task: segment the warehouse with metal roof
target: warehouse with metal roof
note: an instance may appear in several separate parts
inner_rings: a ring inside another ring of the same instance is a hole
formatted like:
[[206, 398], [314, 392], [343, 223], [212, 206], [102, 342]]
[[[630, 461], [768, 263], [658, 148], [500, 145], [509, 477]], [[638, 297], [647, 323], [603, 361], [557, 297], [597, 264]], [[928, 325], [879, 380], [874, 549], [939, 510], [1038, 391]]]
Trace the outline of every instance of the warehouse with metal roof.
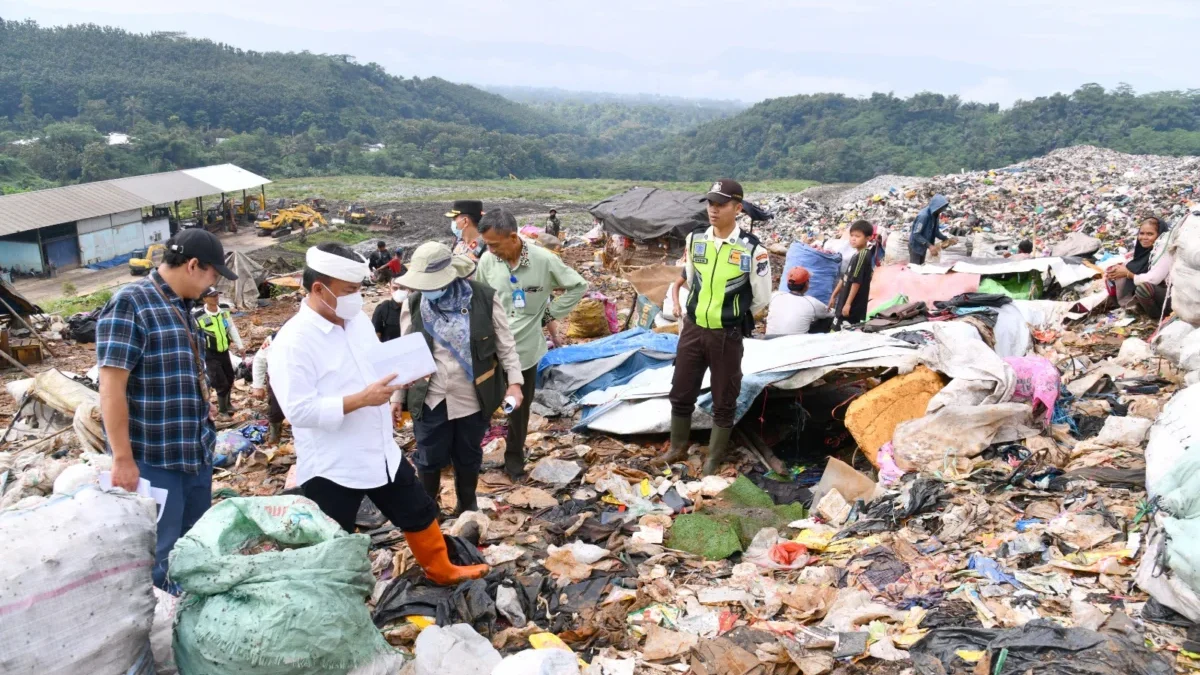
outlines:
[[[231, 164], [223, 164], [0, 196], [0, 269], [26, 274], [119, 263], [135, 251], [168, 239], [179, 227], [179, 202], [196, 199], [197, 225], [218, 229], [234, 228], [239, 217], [250, 219], [263, 205], [268, 179]], [[219, 203], [205, 210], [203, 197], [221, 195]], [[242, 192], [240, 206], [229, 196]], [[260, 195], [246, 195], [250, 190], [259, 190]]]

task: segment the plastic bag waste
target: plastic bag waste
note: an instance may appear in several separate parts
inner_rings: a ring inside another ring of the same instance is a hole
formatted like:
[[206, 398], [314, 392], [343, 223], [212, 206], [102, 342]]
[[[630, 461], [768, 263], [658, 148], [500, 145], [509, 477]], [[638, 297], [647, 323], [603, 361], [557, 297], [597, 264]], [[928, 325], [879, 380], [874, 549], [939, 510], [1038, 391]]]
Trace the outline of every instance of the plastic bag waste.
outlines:
[[893, 444], [897, 466], [906, 471], [939, 470], [948, 458], [976, 456], [994, 442], [1004, 442], [1037, 435], [1037, 431], [1027, 427], [1031, 410], [1030, 405], [1018, 403], [1004, 403], [993, 405], [963, 406], [948, 406], [922, 418], [904, 422], [896, 427]]
[[577, 675], [580, 671], [577, 657], [571, 652], [558, 649], [529, 649], [507, 657], [491, 671], [491, 675]]
[[487, 639], [479, 635], [470, 625], [456, 624], [448, 627], [430, 626], [421, 632], [414, 645], [415, 660], [414, 675], [490, 675], [502, 661], [502, 657]]
[[1109, 447], [1139, 447], [1144, 440], [1152, 424], [1152, 420], [1136, 417], [1121, 417], [1113, 416], [1107, 418], [1099, 434], [1092, 441], [1097, 444]]
[[[1004, 630], [990, 630], [979, 628], [939, 628], [931, 631], [909, 650], [917, 672], [980, 672], [958, 654], [964, 651], [984, 651], [983, 662], [988, 665], [982, 672], [1010, 675], [1027, 672], [1042, 675], [1167, 675], [1173, 672], [1171, 664], [1164, 658], [1146, 648], [1142, 643], [1118, 634], [1104, 634], [1081, 628], [1065, 628], [1046, 619], [1036, 619], [1019, 628]], [[1002, 657], [1004, 661], [1002, 668], [998, 663]]]
[[537, 463], [530, 475], [531, 480], [559, 487], [567, 486], [582, 470], [578, 463], [551, 458], [544, 458]]
[[1151, 498], [1160, 494], [1160, 481], [1168, 474], [1172, 472], [1179, 463], [1193, 455], [1200, 444], [1194, 439], [1200, 439], [1200, 417], [1193, 412], [1200, 409], [1200, 386], [1192, 385], [1174, 395], [1163, 409], [1162, 413], [1150, 428], [1148, 441], [1145, 450], [1147, 492]]
[[0, 668], [4, 672], [46, 675], [109, 674], [153, 672], [153, 658], [150, 651], [150, 632], [155, 613], [155, 599], [151, 579], [156, 537], [154, 501], [124, 492], [106, 492], [90, 485], [71, 495], [59, 495], [31, 509], [0, 513], [0, 538], [6, 550], [0, 561]]
[[170, 557], [171, 576], [186, 593], [178, 608], [174, 644], [175, 655], [180, 671], [192, 675], [281, 675], [298, 672], [338, 675], [394, 653], [373, 625], [364, 601], [375, 587], [368, 556], [369, 536], [347, 534], [309, 499], [295, 496], [226, 499], [209, 510], [176, 545]]

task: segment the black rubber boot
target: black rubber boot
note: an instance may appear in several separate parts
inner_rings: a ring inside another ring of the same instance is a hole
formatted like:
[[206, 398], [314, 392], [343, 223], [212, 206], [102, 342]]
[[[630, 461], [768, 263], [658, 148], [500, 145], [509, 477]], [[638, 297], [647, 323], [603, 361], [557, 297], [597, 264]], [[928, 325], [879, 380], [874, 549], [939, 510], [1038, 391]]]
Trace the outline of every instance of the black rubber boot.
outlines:
[[511, 480], [516, 481], [525, 475], [524, 464], [524, 448], [506, 448], [504, 456], [505, 471]]
[[439, 498], [441, 479], [441, 475], [440, 471], [434, 471], [430, 472], [419, 472], [420, 481], [424, 489], [440, 510]]
[[218, 415], [227, 418], [232, 415], [232, 407], [230, 399], [232, 393], [226, 393], [222, 394], [218, 394]]
[[728, 428], [714, 427], [711, 434], [708, 455], [703, 468], [703, 475], [707, 476], [714, 475], [720, 470], [732, 431], [732, 429]]
[[479, 470], [460, 470], [455, 467], [455, 479], [454, 479], [457, 502], [453, 515], [458, 516], [465, 512], [478, 510], [477, 497], [477, 487], [479, 475]]
[[670, 448], [667, 454], [651, 462], [652, 465], [665, 468], [673, 464], [686, 461], [691, 428], [691, 417], [671, 416]]
[[267, 441], [268, 445], [277, 445], [281, 442], [282, 428], [282, 422], [269, 424], [268, 440]]

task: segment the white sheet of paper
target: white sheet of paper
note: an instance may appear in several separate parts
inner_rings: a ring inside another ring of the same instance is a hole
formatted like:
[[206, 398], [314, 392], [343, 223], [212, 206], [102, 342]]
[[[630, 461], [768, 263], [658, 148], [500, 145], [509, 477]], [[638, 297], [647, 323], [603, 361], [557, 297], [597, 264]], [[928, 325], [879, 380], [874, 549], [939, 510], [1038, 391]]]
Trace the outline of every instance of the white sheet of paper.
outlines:
[[396, 377], [391, 383], [392, 387], [407, 384], [436, 372], [436, 366], [423, 334], [413, 333], [382, 343], [368, 356], [379, 378], [395, 372]]
[[[142, 496], [152, 498], [158, 506], [156, 522], [160, 521], [167, 502], [168, 490], [160, 488], [153, 487], [149, 481], [139, 477], [138, 485], [136, 493]], [[112, 489], [111, 472], [106, 471], [98, 473], [99, 485], [104, 489]]]

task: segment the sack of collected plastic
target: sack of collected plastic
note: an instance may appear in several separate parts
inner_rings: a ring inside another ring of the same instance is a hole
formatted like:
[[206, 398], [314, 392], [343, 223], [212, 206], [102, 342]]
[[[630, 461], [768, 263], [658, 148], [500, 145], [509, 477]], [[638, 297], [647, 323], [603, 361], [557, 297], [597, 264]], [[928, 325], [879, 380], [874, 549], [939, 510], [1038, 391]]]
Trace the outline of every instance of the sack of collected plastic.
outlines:
[[30, 509], [0, 513], [0, 539], [6, 550], [0, 558], [0, 673], [36, 673], [40, 675], [110, 675], [154, 673], [149, 637], [155, 609], [151, 571], [155, 558], [155, 502], [135, 495], [87, 486], [70, 495], [60, 495]]
[[569, 325], [567, 334], [567, 338], [590, 338], [603, 337], [613, 333], [606, 311], [607, 300], [602, 295], [598, 297], [587, 297], [580, 301], [568, 318]]
[[1179, 613], [1193, 621], [1200, 621], [1200, 598], [1192, 588], [1171, 566], [1171, 548], [1187, 547], [1188, 543], [1169, 539], [1162, 524], [1167, 518], [1161, 514], [1156, 514], [1154, 522], [1147, 536], [1145, 551], [1142, 556], [1135, 577], [1137, 585], [1161, 604]]
[[1037, 356], [1009, 357], [1003, 360], [1012, 367], [1016, 377], [1016, 385], [1013, 400], [1023, 402], [1030, 402], [1033, 407], [1035, 417], [1044, 417], [1045, 423], [1049, 426], [1058, 396], [1061, 382], [1061, 376], [1056, 366], [1046, 358]]
[[228, 498], [210, 509], [184, 538], [179, 540], [170, 556], [170, 575], [185, 592], [178, 606], [173, 646], [178, 671], [187, 675], [283, 675], [294, 673], [341, 675], [383, 659], [397, 658], [373, 625], [365, 601], [375, 586], [368, 557], [369, 537], [345, 532], [310, 500], [299, 496]]
[[1167, 403], [1162, 412], [1149, 430], [1149, 436], [1144, 455], [1146, 464], [1146, 484], [1148, 495], [1153, 498], [1162, 494], [1164, 479], [1177, 470], [1181, 462], [1195, 454], [1195, 449], [1200, 447], [1200, 418], [1193, 413], [1200, 408], [1200, 386], [1194, 384], [1179, 392]]
[[838, 277], [842, 258], [841, 254], [818, 250], [800, 242], [794, 242], [789, 248], [785, 261], [782, 279], [786, 279], [791, 268], [799, 266], [806, 268], [810, 273], [809, 288], [807, 294], [826, 304], [829, 300]]
[[1173, 311], [1176, 316], [1192, 325], [1200, 325], [1200, 216], [1191, 213], [1171, 231], [1167, 249], [1175, 257], [1171, 269], [1171, 302]]

